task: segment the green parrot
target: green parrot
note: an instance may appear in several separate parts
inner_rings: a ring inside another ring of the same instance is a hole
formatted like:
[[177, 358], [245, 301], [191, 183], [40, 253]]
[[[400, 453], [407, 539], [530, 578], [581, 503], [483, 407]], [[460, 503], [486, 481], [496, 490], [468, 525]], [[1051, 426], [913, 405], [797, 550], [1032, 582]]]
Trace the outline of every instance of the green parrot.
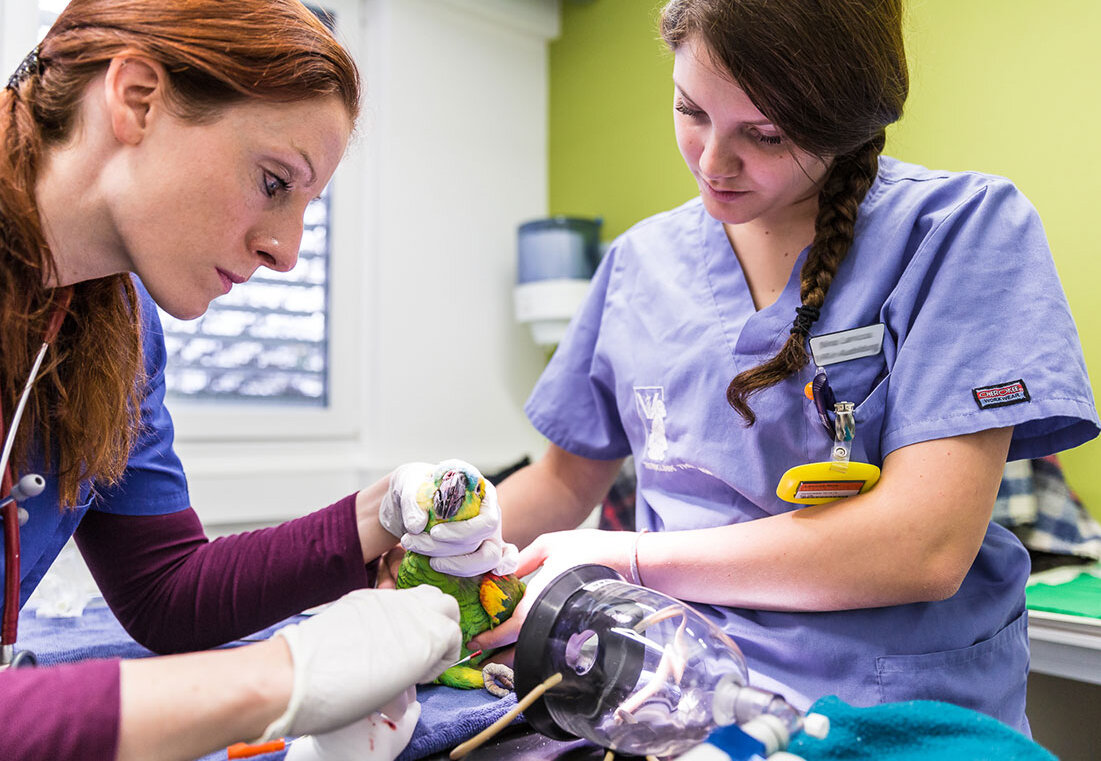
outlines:
[[[465, 657], [471, 652], [464, 644], [478, 634], [502, 623], [511, 616], [523, 595], [525, 584], [515, 575], [500, 576], [490, 573], [472, 577], [461, 577], [439, 572], [431, 568], [428, 556], [410, 551], [405, 554], [398, 571], [396, 582], [397, 588], [408, 588], [423, 584], [433, 585], [458, 600], [460, 611], [460, 624], [463, 640], [461, 656]], [[485, 495], [485, 481], [477, 472], [445, 463], [437, 468], [420, 486], [417, 493], [417, 504], [429, 514], [425, 531], [443, 522], [464, 520], [478, 515]], [[453, 666], [445, 671], [436, 679], [437, 683], [464, 689], [491, 688], [479, 664], [492, 653], [483, 653], [464, 664]]]

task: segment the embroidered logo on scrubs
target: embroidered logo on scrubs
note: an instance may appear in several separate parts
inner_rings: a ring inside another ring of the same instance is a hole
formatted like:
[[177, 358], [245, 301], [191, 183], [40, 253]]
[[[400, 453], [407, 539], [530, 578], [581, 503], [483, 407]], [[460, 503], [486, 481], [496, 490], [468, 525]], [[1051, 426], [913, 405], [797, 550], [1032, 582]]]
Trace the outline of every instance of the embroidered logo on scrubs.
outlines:
[[649, 386], [639, 387], [635, 386], [634, 390], [637, 410], [646, 428], [646, 436], [645, 459], [662, 462], [668, 449], [668, 443], [665, 433], [665, 424], [666, 408], [664, 402], [664, 389], [660, 386]]
[[1014, 381], [997, 385], [975, 388], [971, 390], [980, 409], [984, 409], [1010, 405], [1030, 401], [1030, 397], [1022, 378]]

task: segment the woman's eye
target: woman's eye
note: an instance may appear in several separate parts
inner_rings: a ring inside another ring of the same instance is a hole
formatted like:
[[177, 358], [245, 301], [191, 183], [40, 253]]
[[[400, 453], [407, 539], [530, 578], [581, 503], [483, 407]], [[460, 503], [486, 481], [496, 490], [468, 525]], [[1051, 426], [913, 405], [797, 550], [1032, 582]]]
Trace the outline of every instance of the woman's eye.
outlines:
[[782, 135], [766, 134], [755, 129], [750, 133], [755, 139], [764, 144], [772, 146], [779, 145], [784, 141]]
[[675, 110], [680, 113], [692, 118], [697, 118], [703, 114], [703, 112], [697, 109], [693, 109], [683, 102], [679, 102], [675, 104]]
[[276, 195], [289, 189], [289, 183], [275, 175], [269, 172], [265, 172], [263, 180], [264, 191], [268, 197], [275, 197]]

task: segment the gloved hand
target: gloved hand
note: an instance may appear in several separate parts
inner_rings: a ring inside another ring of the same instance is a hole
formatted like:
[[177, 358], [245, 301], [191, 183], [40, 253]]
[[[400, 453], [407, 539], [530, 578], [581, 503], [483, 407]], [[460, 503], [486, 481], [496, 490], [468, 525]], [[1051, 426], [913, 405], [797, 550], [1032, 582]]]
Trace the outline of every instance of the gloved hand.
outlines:
[[285, 638], [293, 659], [294, 679], [291, 698], [285, 713], [269, 725], [261, 740], [288, 735], [317, 735], [345, 726], [381, 708], [413, 684], [431, 681], [459, 658], [461, 639], [458, 605], [454, 598], [433, 587], [420, 586], [405, 590], [357, 590], [349, 593], [321, 612], [304, 622], [281, 629], [274, 634]]
[[398, 756], [410, 740], [421, 712], [421, 706], [416, 700], [416, 687], [410, 687], [379, 711], [342, 728], [325, 733], [300, 737], [291, 743], [285, 757], [286, 761], [391, 761]]
[[494, 486], [484, 478], [485, 492], [478, 515], [465, 520], [439, 524], [425, 534], [428, 516], [417, 503], [417, 495], [423, 483], [432, 479], [437, 469], [451, 467], [479, 472], [462, 460], [446, 460], [436, 465], [418, 462], [401, 465], [391, 475], [389, 488], [379, 507], [379, 519], [386, 531], [400, 538], [403, 548], [431, 557], [430, 564], [435, 571], [458, 576], [474, 576], [490, 571], [502, 576], [511, 573], [516, 569], [517, 555], [515, 546], [503, 543], [500, 524], [501, 516]]

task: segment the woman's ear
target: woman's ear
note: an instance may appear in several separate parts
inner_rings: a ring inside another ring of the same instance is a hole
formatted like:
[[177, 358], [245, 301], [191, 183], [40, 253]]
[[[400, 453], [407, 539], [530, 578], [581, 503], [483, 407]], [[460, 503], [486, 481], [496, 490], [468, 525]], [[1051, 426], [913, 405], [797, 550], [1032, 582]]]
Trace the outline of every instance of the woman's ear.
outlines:
[[115, 138], [121, 143], [135, 145], [141, 142], [149, 128], [152, 120], [163, 108], [167, 74], [162, 65], [148, 58], [132, 55], [121, 55], [111, 60], [105, 77], [105, 98], [111, 125]]

